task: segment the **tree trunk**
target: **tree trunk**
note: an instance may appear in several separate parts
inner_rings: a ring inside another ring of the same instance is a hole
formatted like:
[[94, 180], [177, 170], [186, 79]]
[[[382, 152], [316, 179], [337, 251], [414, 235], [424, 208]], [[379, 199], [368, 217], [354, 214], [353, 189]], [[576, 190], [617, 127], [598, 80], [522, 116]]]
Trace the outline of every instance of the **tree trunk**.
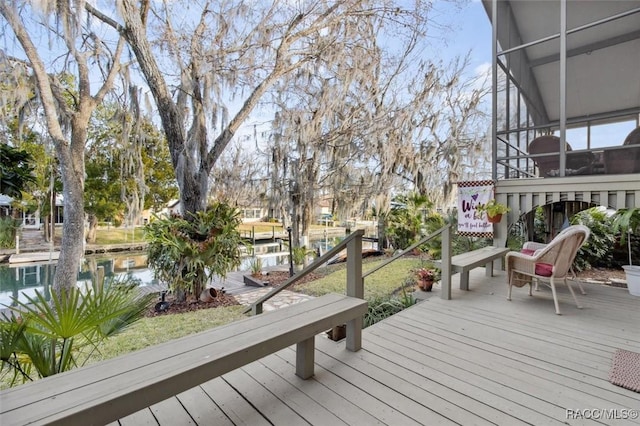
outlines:
[[379, 215], [378, 218], [378, 224], [377, 222], [378, 230], [378, 249], [381, 250], [388, 248], [388, 245], [386, 237], [385, 226], [385, 219], [383, 215]]
[[51, 241], [52, 236], [50, 230], [50, 222], [49, 220], [45, 220], [43, 224], [43, 231], [44, 237], [46, 242], [51, 242], [52, 240]]
[[[206, 205], [206, 196], [208, 188], [208, 172], [201, 169], [187, 166], [179, 169], [177, 179], [180, 189], [180, 199], [182, 207], [182, 213], [188, 221], [196, 213], [205, 209]], [[188, 164], [188, 160], [183, 160]]]
[[61, 176], [63, 184], [64, 212], [65, 217], [62, 236], [61, 250], [54, 278], [53, 290], [59, 294], [63, 290], [68, 290], [76, 285], [80, 262], [84, 255], [84, 223], [85, 219], [84, 206], [84, 150], [88, 124], [91, 113], [91, 109], [80, 109], [72, 119], [72, 134], [70, 143], [63, 141], [56, 141], [55, 147], [60, 163]]
[[81, 258], [84, 254], [84, 206], [83, 202], [84, 162], [83, 156], [80, 154], [80, 158], [72, 157], [72, 165], [61, 162], [62, 172], [65, 219], [63, 225], [62, 241], [61, 246], [65, 249], [61, 250], [55, 274], [53, 288], [58, 295], [62, 290], [67, 290], [76, 285]]
[[97, 232], [98, 221], [96, 215], [92, 213], [93, 214], [89, 214], [89, 226], [86, 239], [87, 242], [93, 244], [96, 242]]

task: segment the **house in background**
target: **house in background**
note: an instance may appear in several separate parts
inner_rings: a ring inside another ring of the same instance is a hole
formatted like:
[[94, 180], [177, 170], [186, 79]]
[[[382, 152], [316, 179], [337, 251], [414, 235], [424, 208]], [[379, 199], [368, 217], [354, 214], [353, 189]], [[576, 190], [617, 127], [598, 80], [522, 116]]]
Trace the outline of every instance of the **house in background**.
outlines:
[[251, 206], [247, 207], [238, 207], [241, 212], [242, 221], [246, 223], [259, 222], [266, 218], [268, 209], [264, 207], [256, 206]]
[[[14, 206], [15, 203], [13, 198], [0, 193], [0, 217], [13, 217], [15, 215], [22, 220], [21, 226], [25, 229], [40, 229], [47, 218], [40, 217], [40, 212], [37, 210], [31, 211], [26, 208], [16, 209]], [[63, 199], [61, 194], [57, 194], [55, 201], [55, 226], [61, 226], [63, 222]]]
[[168, 217], [175, 214], [180, 214], [181, 210], [180, 200], [176, 199], [168, 201], [165, 206], [158, 214], [159, 215]]
[[495, 182], [496, 199], [512, 208], [508, 218], [495, 227], [496, 245], [505, 246], [509, 226], [520, 220], [532, 236], [534, 210], [542, 206], [546, 213], [547, 238], [553, 238], [569, 215], [589, 207], [602, 205], [614, 209], [640, 207], [640, 1], [514, 0], [481, 0], [492, 24], [493, 52], [493, 93], [492, 106], [493, 146], [492, 177]]

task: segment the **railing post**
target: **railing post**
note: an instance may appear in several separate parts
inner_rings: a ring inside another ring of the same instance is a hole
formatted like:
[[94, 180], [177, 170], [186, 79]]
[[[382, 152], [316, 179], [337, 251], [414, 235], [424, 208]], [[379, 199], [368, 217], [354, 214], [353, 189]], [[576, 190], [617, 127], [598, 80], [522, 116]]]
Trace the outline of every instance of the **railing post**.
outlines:
[[257, 315], [262, 314], [263, 310], [263, 304], [261, 303], [257, 303], [252, 306], [251, 314], [253, 316]]
[[451, 300], [451, 232], [451, 228], [449, 225], [442, 233], [442, 251], [441, 274], [441, 298], [445, 300]]
[[[364, 290], [362, 272], [362, 235], [358, 235], [347, 244], [347, 296], [364, 299]], [[346, 348], [351, 351], [357, 351], [361, 349], [361, 340], [363, 321], [362, 316], [347, 322], [346, 333]]]

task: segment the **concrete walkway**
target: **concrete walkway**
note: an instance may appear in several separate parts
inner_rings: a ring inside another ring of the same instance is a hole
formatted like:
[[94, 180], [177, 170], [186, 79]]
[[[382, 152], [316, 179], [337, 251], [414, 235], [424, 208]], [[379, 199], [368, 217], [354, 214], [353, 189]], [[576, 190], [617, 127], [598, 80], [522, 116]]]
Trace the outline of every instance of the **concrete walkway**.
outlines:
[[[284, 290], [263, 304], [263, 309], [265, 312], [274, 310], [292, 305], [301, 302], [313, 299], [313, 296], [297, 293], [288, 290]], [[272, 290], [271, 286], [270, 287], [258, 288], [254, 290], [238, 294], [233, 294], [233, 296], [241, 305], [249, 306], [254, 302]]]
[[[226, 294], [231, 295], [242, 305], [249, 306], [257, 300], [271, 291], [274, 287], [257, 287], [245, 285], [242, 277], [249, 272], [245, 271], [236, 271], [228, 273], [225, 279], [216, 278], [211, 286], [215, 288], [224, 288]], [[312, 299], [314, 297], [286, 290], [284, 290], [266, 302], [263, 306], [263, 311], [269, 311], [288, 306], [304, 301]], [[281, 267], [268, 268], [271, 271], [281, 271], [288, 269]]]

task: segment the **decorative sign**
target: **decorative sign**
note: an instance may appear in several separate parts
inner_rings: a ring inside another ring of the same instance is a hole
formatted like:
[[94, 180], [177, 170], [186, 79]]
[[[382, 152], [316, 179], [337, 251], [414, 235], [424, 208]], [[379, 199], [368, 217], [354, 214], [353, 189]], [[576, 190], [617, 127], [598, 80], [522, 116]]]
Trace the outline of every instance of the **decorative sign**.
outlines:
[[458, 235], [488, 238], [493, 238], [493, 228], [492, 224], [487, 222], [485, 215], [476, 210], [478, 205], [484, 205], [494, 197], [494, 182], [490, 180], [474, 181], [458, 182]]

